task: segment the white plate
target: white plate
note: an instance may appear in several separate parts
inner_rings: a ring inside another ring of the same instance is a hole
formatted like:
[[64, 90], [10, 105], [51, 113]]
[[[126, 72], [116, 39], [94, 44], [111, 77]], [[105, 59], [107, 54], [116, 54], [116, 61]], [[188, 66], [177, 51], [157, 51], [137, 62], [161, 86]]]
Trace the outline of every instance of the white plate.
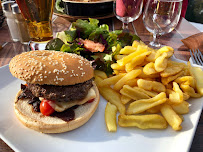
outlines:
[[143, 130], [136, 128], [122, 128], [118, 127], [117, 133], [111, 133], [106, 130], [104, 117], [104, 113], [106, 102], [102, 97], [98, 109], [90, 120], [83, 126], [73, 131], [60, 134], [42, 134], [27, 128], [20, 123], [15, 116], [13, 108], [13, 101], [17, 92], [20, 88], [21, 81], [15, 78], [10, 74], [8, 66], [5, 66], [0, 69], [0, 136], [10, 147], [16, 151], [27, 152], [47, 151], [52, 152], [66, 151], [71, 152], [75, 151], [102, 152], [108, 152], [112, 151], [121, 152], [127, 151], [154, 152], [177, 152], [175, 151], [184, 152], [189, 151], [202, 109], [203, 102], [202, 98], [189, 100], [191, 104], [190, 113], [184, 116], [184, 120], [182, 124], [183, 129], [178, 132], [172, 130], [170, 126], [165, 130]]

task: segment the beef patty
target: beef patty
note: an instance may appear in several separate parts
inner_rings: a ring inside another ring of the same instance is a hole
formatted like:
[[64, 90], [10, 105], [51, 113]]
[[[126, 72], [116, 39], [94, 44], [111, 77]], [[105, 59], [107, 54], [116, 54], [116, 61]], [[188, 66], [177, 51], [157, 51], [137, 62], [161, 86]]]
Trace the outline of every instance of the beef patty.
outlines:
[[79, 100], [85, 98], [88, 93], [89, 89], [94, 85], [92, 83], [93, 79], [90, 79], [90, 80], [83, 82], [85, 83], [80, 83], [73, 85], [64, 86], [46, 85], [33, 84], [29, 83], [28, 84], [26, 88], [27, 89], [36, 97], [42, 97], [46, 99], [55, 101], [56, 100], [60, 102], [61, 101], [70, 101]]

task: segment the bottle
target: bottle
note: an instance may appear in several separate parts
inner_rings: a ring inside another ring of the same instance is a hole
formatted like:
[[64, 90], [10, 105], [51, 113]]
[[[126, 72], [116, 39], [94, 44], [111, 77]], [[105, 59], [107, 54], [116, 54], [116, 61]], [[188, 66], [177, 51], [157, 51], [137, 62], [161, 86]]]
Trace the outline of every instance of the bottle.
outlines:
[[3, 12], [1, 4], [1, 0], [0, 1], [0, 28], [2, 26], [5, 18], [3, 14]]
[[17, 25], [19, 33], [19, 38], [20, 42], [24, 44], [28, 44], [30, 40], [29, 34], [28, 32], [28, 28], [24, 18], [23, 17], [20, 10], [18, 6], [18, 4], [14, 3], [16, 4], [14, 4], [11, 6], [13, 15], [14, 15], [15, 21]]
[[15, 19], [14, 16], [12, 12], [11, 5], [15, 3], [15, 1], [5, 1], [7, 2], [3, 2], [2, 5], [3, 11], [6, 18], [7, 24], [9, 28], [10, 34], [13, 41], [15, 42], [19, 41], [19, 34], [16, 22], [15, 23]]

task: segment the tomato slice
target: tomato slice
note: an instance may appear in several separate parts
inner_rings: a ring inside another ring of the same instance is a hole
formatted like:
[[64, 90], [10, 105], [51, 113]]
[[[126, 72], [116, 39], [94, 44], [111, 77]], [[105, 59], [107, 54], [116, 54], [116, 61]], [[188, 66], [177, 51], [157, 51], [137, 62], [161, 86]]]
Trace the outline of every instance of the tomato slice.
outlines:
[[87, 103], [90, 103], [94, 101], [94, 98], [89, 100], [88, 99]]
[[40, 104], [40, 111], [43, 115], [48, 116], [52, 114], [55, 110], [51, 107], [49, 103], [52, 102], [54, 102], [49, 100], [43, 99]]

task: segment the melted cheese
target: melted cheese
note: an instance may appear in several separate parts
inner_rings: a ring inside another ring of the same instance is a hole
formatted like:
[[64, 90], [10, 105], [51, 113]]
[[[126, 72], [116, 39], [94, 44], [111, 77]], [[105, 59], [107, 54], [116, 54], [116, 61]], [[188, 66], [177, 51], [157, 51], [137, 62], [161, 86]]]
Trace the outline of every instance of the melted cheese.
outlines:
[[96, 94], [93, 88], [91, 88], [88, 92], [87, 96], [83, 99], [82, 100], [78, 100], [67, 102], [63, 101], [65, 102], [56, 102], [58, 101], [53, 102], [49, 102], [50, 105], [55, 111], [60, 112], [61, 112], [67, 109], [76, 105], [81, 105], [87, 102], [87, 101], [96, 97]]

